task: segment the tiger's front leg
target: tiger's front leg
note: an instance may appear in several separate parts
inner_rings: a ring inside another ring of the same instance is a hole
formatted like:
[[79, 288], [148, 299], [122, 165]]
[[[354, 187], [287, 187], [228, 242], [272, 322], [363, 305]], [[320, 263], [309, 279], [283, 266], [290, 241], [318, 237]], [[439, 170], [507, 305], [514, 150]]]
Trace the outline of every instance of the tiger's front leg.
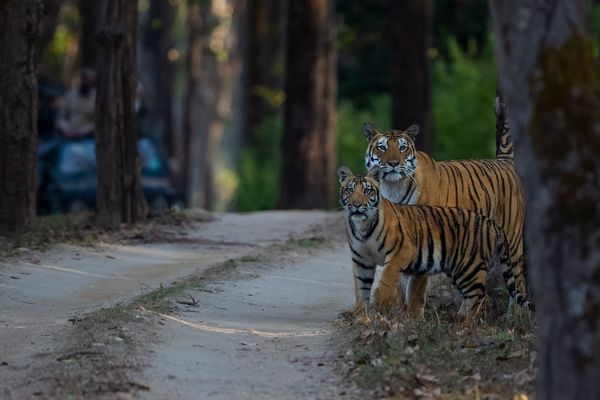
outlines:
[[355, 307], [356, 311], [368, 311], [370, 302], [370, 292], [373, 284], [376, 267], [374, 264], [368, 263], [363, 263], [353, 259], [353, 268], [355, 288], [355, 296], [356, 302]]
[[395, 257], [386, 259], [380, 282], [374, 294], [374, 304], [375, 310], [381, 313], [386, 313], [390, 311], [397, 300], [399, 279], [400, 279], [400, 274], [408, 263], [409, 262], [401, 257]]

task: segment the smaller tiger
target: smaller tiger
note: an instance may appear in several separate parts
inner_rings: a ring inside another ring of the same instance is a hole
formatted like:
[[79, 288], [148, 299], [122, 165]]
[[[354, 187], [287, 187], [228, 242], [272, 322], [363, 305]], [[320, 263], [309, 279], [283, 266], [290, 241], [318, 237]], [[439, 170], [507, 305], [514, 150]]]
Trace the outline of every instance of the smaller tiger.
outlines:
[[430, 275], [445, 272], [465, 298], [459, 310], [459, 316], [466, 316], [474, 312], [485, 296], [488, 269], [497, 261], [502, 265], [504, 279], [510, 295], [516, 303], [526, 308], [533, 308], [524, 295], [516, 288], [514, 274], [511, 268], [509, 248], [505, 235], [494, 221], [486, 217], [464, 209], [418, 205], [395, 205], [379, 195], [379, 183], [384, 171], [374, 167], [367, 176], [354, 175], [347, 167], [340, 167], [338, 171], [340, 186], [340, 201], [347, 214], [347, 235], [352, 257], [355, 286], [356, 304], [358, 309], [369, 309], [370, 292], [374, 279], [376, 264], [384, 267], [379, 285], [374, 292], [374, 308], [380, 312], [389, 311], [395, 300], [397, 283], [401, 272], [410, 275]]

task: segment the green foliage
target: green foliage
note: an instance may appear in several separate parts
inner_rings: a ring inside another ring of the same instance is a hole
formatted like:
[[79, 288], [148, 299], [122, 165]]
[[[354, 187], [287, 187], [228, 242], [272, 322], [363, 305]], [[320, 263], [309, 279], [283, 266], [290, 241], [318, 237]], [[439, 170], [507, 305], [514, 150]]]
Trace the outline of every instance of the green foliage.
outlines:
[[282, 133], [283, 127], [281, 117], [273, 116], [268, 118], [258, 127], [254, 145], [245, 147], [240, 154], [239, 175], [239, 183], [236, 193], [236, 210], [243, 211], [263, 210], [275, 208], [278, 202], [282, 164], [281, 149]]
[[441, 160], [467, 158], [493, 158], [495, 153], [495, 125], [494, 102], [497, 74], [497, 70], [492, 52], [491, 39], [481, 56], [462, 50], [454, 40], [449, 40], [449, 47], [450, 61], [446, 62], [440, 59], [433, 62], [432, 69], [432, 101], [435, 135], [435, 148], [433, 156]]
[[391, 121], [391, 99], [389, 95], [370, 96], [367, 103], [369, 106], [362, 108], [357, 107], [355, 103], [349, 100], [342, 101], [339, 107], [337, 127], [337, 147], [338, 165], [343, 165], [347, 166], [355, 173], [362, 173], [365, 169], [364, 159], [367, 142], [362, 130], [363, 122], [369, 122], [379, 129], [386, 129], [390, 127]]

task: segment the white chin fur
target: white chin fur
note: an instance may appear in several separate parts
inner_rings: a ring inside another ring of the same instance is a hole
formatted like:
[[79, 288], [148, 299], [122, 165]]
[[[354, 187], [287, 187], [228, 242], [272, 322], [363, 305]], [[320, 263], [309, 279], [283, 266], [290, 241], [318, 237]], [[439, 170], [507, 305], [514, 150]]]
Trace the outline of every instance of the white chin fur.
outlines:
[[397, 182], [401, 180], [403, 176], [399, 173], [395, 172], [387, 174], [384, 178], [384, 180], [392, 182]]

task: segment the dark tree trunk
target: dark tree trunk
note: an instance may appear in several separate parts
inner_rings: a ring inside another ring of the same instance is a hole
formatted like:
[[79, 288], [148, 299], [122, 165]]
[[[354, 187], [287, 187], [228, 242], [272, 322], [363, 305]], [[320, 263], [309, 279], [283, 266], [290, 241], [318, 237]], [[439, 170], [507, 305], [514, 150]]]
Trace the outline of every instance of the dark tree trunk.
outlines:
[[538, 309], [538, 368], [536, 399], [600, 399], [600, 114], [600, 80], [591, 37], [585, 33], [587, 0], [558, 0], [551, 2], [528, 0], [492, 0], [496, 50], [514, 141], [516, 164], [524, 184], [526, 202], [529, 206], [526, 215], [528, 258]]
[[98, 89], [96, 105], [96, 151], [98, 166], [97, 221], [102, 226], [115, 227], [122, 223], [135, 223], [144, 218], [146, 213], [146, 206], [140, 182], [140, 164], [137, 147], [137, 133], [135, 127], [135, 116], [134, 103], [137, 84], [136, 73], [136, 44], [137, 0], [112, 0], [107, 2], [103, 13], [104, 17], [99, 36]]
[[246, 143], [253, 146], [257, 129], [266, 117], [278, 113], [284, 100], [283, 83], [283, 71], [281, 67], [285, 61], [285, 25], [286, 19], [281, 16], [286, 15], [287, 0], [248, 0], [248, 17], [247, 62], [248, 68], [247, 79], [246, 102], [247, 106], [245, 127]]
[[37, 142], [37, 66], [39, 29], [42, 16], [42, 0], [0, 0], [0, 185], [0, 232], [11, 232], [28, 228], [35, 222]]
[[171, 31], [174, 22], [175, 8], [168, 0], [151, 0], [148, 12], [143, 15], [140, 30], [139, 76], [143, 89], [143, 96], [138, 123], [140, 133], [151, 137], [167, 149], [170, 157], [173, 153], [174, 147], [172, 129], [172, 111], [171, 106], [173, 98], [174, 75], [175, 71], [173, 62], [169, 60], [169, 52], [174, 47]]
[[81, 20], [81, 36], [79, 46], [79, 66], [82, 68], [88, 68], [92, 69], [96, 68], [97, 64], [99, 50], [97, 35], [98, 35], [103, 15], [104, 4], [107, 0], [78, 0], [78, 7]]
[[428, 53], [432, 39], [433, 0], [396, 0], [391, 2], [390, 24], [391, 28], [391, 63], [393, 128], [398, 129], [405, 129], [412, 124], [419, 124], [420, 132], [416, 139], [416, 145], [417, 149], [431, 154], [433, 147], [433, 132], [431, 119], [429, 62]]
[[288, 50], [286, 68], [286, 95], [283, 146], [283, 164], [281, 205], [285, 208], [328, 208], [334, 204], [334, 179], [336, 162], [335, 143], [335, 110], [337, 91], [335, 48], [335, 26], [334, 4], [333, 0], [311, 0], [307, 2], [291, 1], [288, 7], [287, 36]]
[[62, 0], [43, 0], [43, 16], [40, 28], [40, 37], [38, 43], [38, 54], [41, 56], [50, 42], [52, 41], [56, 28], [58, 17], [62, 3]]

